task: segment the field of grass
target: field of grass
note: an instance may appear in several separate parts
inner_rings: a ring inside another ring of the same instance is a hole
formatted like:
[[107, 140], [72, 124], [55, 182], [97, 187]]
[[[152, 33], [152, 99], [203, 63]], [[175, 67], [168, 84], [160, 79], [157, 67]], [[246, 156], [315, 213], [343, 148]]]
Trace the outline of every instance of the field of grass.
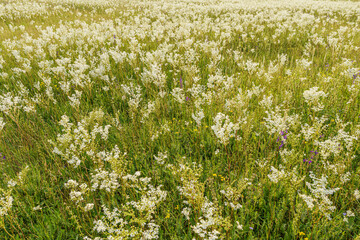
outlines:
[[155, 239], [360, 239], [360, 1], [200, 0], [0, 0], [0, 195], [0, 239], [82, 239], [86, 240]]

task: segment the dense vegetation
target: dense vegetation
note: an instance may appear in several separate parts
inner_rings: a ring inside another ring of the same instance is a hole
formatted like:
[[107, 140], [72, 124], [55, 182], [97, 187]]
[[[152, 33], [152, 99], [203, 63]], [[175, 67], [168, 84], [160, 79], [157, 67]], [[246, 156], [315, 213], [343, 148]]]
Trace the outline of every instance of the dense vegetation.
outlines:
[[360, 3], [340, 1], [298, 1], [206, 0], [165, 1], [135, 0], [0, 0], [0, 167], [3, 173], [0, 179], [0, 239], [307, 239], [360, 239], [360, 138], [360, 107], [359, 103], [360, 77]]

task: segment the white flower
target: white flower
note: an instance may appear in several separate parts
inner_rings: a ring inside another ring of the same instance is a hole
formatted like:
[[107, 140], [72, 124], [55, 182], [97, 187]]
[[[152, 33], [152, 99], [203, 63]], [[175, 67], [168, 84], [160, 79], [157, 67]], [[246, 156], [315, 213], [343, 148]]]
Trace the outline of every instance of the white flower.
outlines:
[[236, 221], [237, 227], [237, 229], [242, 230], [243, 230], [243, 226], [238, 223], [240, 222]]
[[181, 213], [182, 213], [185, 217], [188, 221], [190, 219], [190, 215], [191, 209], [189, 207], [185, 207], [185, 209], [184, 207]]
[[211, 128], [214, 132], [220, 143], [221, 143], [226, 146], [229, 142], [230, 138], [235, 137], [236, 131], [240, 130], [239, 123], [235, 124], [231, 122], [229, 117], [226, 115], [220, 112], [221, 113], [218, 113], [214, 119], [215, 125], [211, 126]]
[[94, 206], [94, 204], [90, 203], [86, 205], [84, 209], [86, 212], [92, 210]]
[[321, 104], [320, 99], [326, 97], [327, 95], [322, 91], [318, 91], [319, 87], [314, 87], [310, 89], [305, 91], [304, 90], [303, 96], [308, 104], [312, 106], [312, 108], [314, 111], [318, 111], [322, 110], [324, 106]]
[[270, 180], [271, 181], [276, 183], [283, 178], [286, 177], [286, 174], [284, 170], [283, 169], [281, 170], [277, 170], [275, 167], [271, 166], [271, 174], [268, 174], [268, 176]]
[[0, 133], [4, 127], [6, 123], [4, 122], [2, 117], [0, 117]]
[[11, 179], [10, 181], [9, 179], [8, 186], [9, 188], [13, 187], [17, 185], [17, 182]]
[[33, 211], [41, 210], [43, 208], [39, 205], [35, 207], [33, 207]]
[[357, 188], [354, 192], [354, 195], [357, 201], [358, 200], [360, 199], [360, 192]]
[[197, 114], [192, 113], [192, 117], [195, 121], [196, 122], [198, 127], [200, 127], [201, 123], [201, 121], [205, 116], [202, 110], [200, 110], [200, 111], [196, 113]]

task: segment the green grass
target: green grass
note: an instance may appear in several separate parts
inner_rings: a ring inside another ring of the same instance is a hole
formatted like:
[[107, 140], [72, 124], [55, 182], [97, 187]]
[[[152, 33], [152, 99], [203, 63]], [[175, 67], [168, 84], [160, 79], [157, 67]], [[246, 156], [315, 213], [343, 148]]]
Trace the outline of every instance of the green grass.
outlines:
[[[61, 5], [65, 10], [30, 16], [24, 14], [14, 19], [3, 17], [0, 51], [0, 122], [6, 122], [0, 133], [0, 166], [4, 175], [0, 178], [0, 239], [97, 239], [146, 239], [146, 231], [161, 239], [210, 239], [211, 231], [216, 239], [358, 239], [360, 235], [359, 199], [359, 126], [360, 33], [358, 3], [328, 1], [324, 6], [320, 2], [298, 3], [289, 1], [288, 6], [277, 6], [278, 2], [244, 3], [218, 2], [135, 1], [128, 3], [118, 1], [109, 6], [99, 2], [83, 1], [69, 3], [46, 0], [41, 2], [50, 8]], [[105, 210], [112, 212], [118, 209], [117, 218], [124, 220], [111, 225], [114, 221]], [[304, 92], [318, 86], [308, 102], [304, 97]], [[314, 199], [314, 207], [305, 201], [305, 195]], [[314, 16], [308, 24], [298, 19]], [[301, 60], [312, 62], [308, 68], [301, 65]], [[78, 104], [70, 99], [79, 91]], [[11, 31], [9, 25], [26, 27]], [[327, 97], [315, 98], [322, 90]], [[197, 124], [196, 118], [201, 111], [203, 116]], [[315, 191], [334, 190], [322, 195]], [[209, 224], [204, 227], [198, 227], [205, 221]], [[267, 104], [266, 99], [271, 96], [272, 101]], [[224, 116], [217, 124], [221, 112]], [[29, 45], [34, 50], [27, 52]]]

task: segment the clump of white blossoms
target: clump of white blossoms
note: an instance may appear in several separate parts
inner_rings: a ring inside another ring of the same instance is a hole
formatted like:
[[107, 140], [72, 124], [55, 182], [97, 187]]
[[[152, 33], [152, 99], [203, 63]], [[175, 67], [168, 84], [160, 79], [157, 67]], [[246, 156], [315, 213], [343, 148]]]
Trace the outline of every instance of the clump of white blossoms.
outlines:
[[168, 152], [162, 153], [163, 152], [158, 152], [158, 156], [155, 155], [153, 156], [156, 161], [157, 161], [157, 163], [161, 165], [165, 163], [165, 160], [168, 158], [167, 153]]
[[225, 190], [224, 189], [220, 190], [220, 192], [225, 198], [224, 205], [229, 207], [233, 210], [235, 211], [243, 207], [242, 206], [240, 203], [240, 199], [242, 191], [249, 185], [253, 184], [252, 183], [247, 181], [247, 179], [240, 181], [237, 187], [235, 187], [227, 186]]
[[6, 123], [4, 122], [2, 117], [0, 117], [0, 133], [4, 127]]
[[314, 207], [319, 209], [330, 221], [331, 219], [330, 212], [333, 212], [336, 208], [337, 207], [333, 206], [333, 202], [329, 199], [328, 195], [332, 195], [332, 194], [340, 189], [341, 188], [327, 189], [326, 185], [328, 184], [327, 180], [327, 176], [323, 176], [320, 178], [316, 178], [316, 177], [311, 171], [310, 173], [310, 177], [313, 181], [313, 183], [306, 182], [306, 186], [307, 186], [311, 193], [311, 196], [310, 196], [303, 194], [299, 194], [299, 195], [306, 203], [308, 207], [308, 208], [313, 209]]
[[288, 116], [286, 110], [282, 115], [281, 111], [282, 111], [279, 107], [275, 107], [275, 111], [265, 111], [266, 115], [268, 116], [264, 118], [265, 122], [265, 126], [268, 130], [269, 135], [270, 134], [279, 133], [282, 131], [284, 131], [297, 123], [298, 121], [299, 116], [297, 114]]
[[203, 216], [199, 218], [199, 222], [194, 226], [192, 226], [193, 231], [199, 236], [203, 239], [219, 239], [221, 233], [222, 232], [218, 231], [218, 227], [219, 223], [224, 220], [221, 216], [218, 216], [218, 209], [214, 206], [215, 205], [211, 202], [205, 197], [205, 200], [201, 209], [201, 212]]
[[235, 137], [236, 132], [240, 129], [239, 123], [232, 123], [230, 120], [229, 116], [226, 115], [220, 112], [221, 113], [218, 113], [214, 119], [215, 125], [211, 126], [211, 128], [214, 132], [220, 143], [224, 145], [225, 146], [229, 144], [230, 138]]
[[[133, 175], [129, 175], [122, 177], [131, 185], [126, 185], [133, 190], [132, 195], [136, 192], [141, 196], [140, 199], [129, 201], [121, 205], [120, 208], [114, 208], [112, 212], [104, 205], [101, 205], [105, 215], [100, 219], [94, 221], [94, 229], [96, 232], [105, 234], [108, 237], [105, 239], [127, 239], [131, 238], [140, 239], [157, 239], [160, 226], [155, 223], [155, 213], [158, 207], [166, 198], [168, 192], [161, 190], [162, 186], [155, 187], [148, 183], [152, 180], [149, 178], [140, 178], [140, 172], [137, 172]], [[103, 238], [94, 238], [98, 240]], [[130, 220], [127, 216], [131, 216]]]
[[321, 98], [323, 98], [327, 96], [327, 94], [322, 91], [318, 91], [319, 87], [314, 87], [310, 89], [305, 91], [304, 90], [303, 97], [305, 98], [305, 102], [309, 104], [312, 108], [311, 109], [315, 111], [319, 111], [323, 109], [324, 107], [322, 103], [321, 102]]
[[275, 168], [276, 167], [271, 166], [271, 172], [268, 176], [271, 182], [277, 183], [280, 180], [286, 177], [287, 175], [285, 171], [282, 166], [279, 166], [283, 169], [279, 170]]
[[354, 196], [356, 200], [359, 200], [360, 198], [360, 192], [357, 188], [354, 192]]
[[196, 113], [197, 114], [192, 113], [192, 117], [195, 121], [196, 122], [198, 127], [202, 126], [201, 125], [201, 121], [205, 116], [203, 112], [203, 110], [201, 110]]
[[[79, 166], [82, 161], [81, 153], [85, 153], [95, 162], [97, 162], [99, 157], [97, 154], [98, 153], [96, 147], [95, 141], [96, 137], [100, 135], [102, 140], [107, 140], [109, 132], [111, 125], [102, 126], [98, 126], [102, 123], [105, 113], [101, 110], [95, 110], [97, 111], [92, 111], [89, 115], [77, 123], [77, 127], [72, 123], [70, 123], [69, 116], [63, 115], [59, 124], [65, 128], [62, 130], [63, 134], [58, 134], [56, 143], [48, 141], [54, 145], [53, 152], [57, 154], [62, 156], [67, 162], [69, 164], [76, 168]], [[91, 131], [87, 130], [92, 127]]]
[[4, 222], [4, 217], [9, 214], [10, 211], [12, 207], [14, 199], [12, 195], [15, 186], [24, 184], [25, 178], [28, 171], [30, 170], [28, 166], [26, 166], [22, 171], [18, 173], [17, 178], [13, 179], [10, 179], [8, 182], [7, 189], [4, 189], [0, 187], [0, 227], [3, 228], [5, 227]]

